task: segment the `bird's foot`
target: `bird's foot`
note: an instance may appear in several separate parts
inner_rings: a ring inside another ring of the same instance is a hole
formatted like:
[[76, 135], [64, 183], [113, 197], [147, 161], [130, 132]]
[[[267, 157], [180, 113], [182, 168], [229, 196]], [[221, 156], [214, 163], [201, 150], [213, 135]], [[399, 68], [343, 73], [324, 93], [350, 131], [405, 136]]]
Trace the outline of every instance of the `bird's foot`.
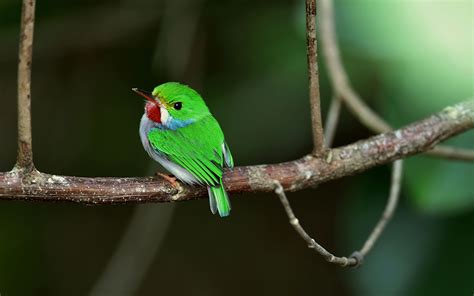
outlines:
[[160, 176], [171, 184], [172, 186], [176, 188], [178, 187], [177, 178], [171, 175], [167, 175], [162, 173], [157, 172], [156, 175], [159, 176]]

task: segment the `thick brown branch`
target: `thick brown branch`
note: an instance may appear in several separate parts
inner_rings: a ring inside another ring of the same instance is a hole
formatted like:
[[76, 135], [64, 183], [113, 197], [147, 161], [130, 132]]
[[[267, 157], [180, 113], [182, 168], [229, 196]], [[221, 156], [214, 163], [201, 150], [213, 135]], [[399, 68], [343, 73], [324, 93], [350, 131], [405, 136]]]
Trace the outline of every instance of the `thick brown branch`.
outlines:
[[24, 0], [22, 7], [22, 15], [20, 35], [19, 54], [18, 77], [18, 147], [17, 166], [26, 170], [31, 170], [34, 168], [33, 163], [31, 125], [31, 75], [32, 53], [34, 27], [35, 9], [35, 0]]
[[[278, 181], [286, 191], [294, 191], [314, 186], [318, 184], [358, 173], [367, 169], [428, 150], [441, 141], [474, 127], [474, 101], [468, 101], [446, 108], [439, 113], [395, 131], [382, 134], [342, 147], [329, 150], [326, 160], [311, 156], [285, 163], [239, 167], [225, 173], [224, 182], [229, 193], [262, 191], [269, 192], [274, 191], [274, 180]], [[205, 188], [183, 186], [173, 187], [169, 182], [158, 177], [132, 178], [90, 178], [48, 175], [35, 172], [23, 178], [22, 171], [15, 169], [11, 172], [0, 174], [0, 199], [13, 200], [67, 201], [89, 203], [160, 202], [188, 200], [206, 196]]]
[[316, 25], [316, 0], [306, 0], [306, 27], [307, 49], [308, 74], [309, 80], [309, 92], [311, 108], [312, 127], [314, 148], [314, 154], [317, 156], [323, 156], [324, 147], [324, 136], [323, 132], [321, 114], [320, 96], [319, 73], [317, 58], [317, 48]]
[[[337, 96], [339, 96], [348, 107], [351, 112], [369, 129], [376, 133], [381, 133], [389, 131], [393, 128], [366, 104], [352, 87], [346, 71], [342, 62], [340, 54], [340, 50], [337, 42], [337, 38], [332, 0], [320, 0], [321, 16], [321, 36], [324, 56], [327, 63], [329, 77], [333, 88]], [[474, 161], [474, 150], [460, 149], [443, 146], [437, 146], [428, 151], [427, 154], [444, 158], [470, 161]]]

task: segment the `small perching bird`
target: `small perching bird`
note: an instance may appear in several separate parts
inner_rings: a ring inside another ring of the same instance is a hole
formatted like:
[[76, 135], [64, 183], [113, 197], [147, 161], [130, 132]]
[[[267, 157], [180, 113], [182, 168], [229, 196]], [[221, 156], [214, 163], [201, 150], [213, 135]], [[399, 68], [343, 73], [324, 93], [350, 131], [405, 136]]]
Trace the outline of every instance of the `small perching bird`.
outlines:
[[140, 137], [144, 148], [151, 157], [183, 182], [192, 185], [202, 185], [207, 187], [209, 196], [210, 208], [214, 215], [217, 211], [221, 217], [229, 216], [231, 208], [230, 203], [222, 181], [224, 167], [233, 168], [233, 159], [228, 146], [225, 141], [223, 133], [217, 121], [210, 112], [203, 99], [196, 91], [189, 87], [175, 82], [169, 82], [158, 86], [151, 93], [136, 88], [132, 90], [146, 99], [145, 110], [140, 123]]

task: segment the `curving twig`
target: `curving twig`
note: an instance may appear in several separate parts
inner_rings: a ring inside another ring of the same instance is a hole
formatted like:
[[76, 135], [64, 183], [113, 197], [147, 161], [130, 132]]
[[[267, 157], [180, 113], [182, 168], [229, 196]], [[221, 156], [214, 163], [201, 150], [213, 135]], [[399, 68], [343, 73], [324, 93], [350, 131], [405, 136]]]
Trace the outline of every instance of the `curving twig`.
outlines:
[[35, 13], [35, 0], [23, 0], [22, 5], [22, 12], [19, 49], [18, 80], [18, 151], [16, 167], [27, 172], [34, 171], [33, 159], [32, 144], [31, 119], [31, 76], [32, 54]]
[[316, 24], [316, 0], [306, 0], [306, 28], [307, 50], [308, 75], [309, 79], [309, 92], [311, 108], [312, 127], [314, 148], [313, 153], [317, 156], [323, 156], [325, 147], [321, 115], [320, 95], [319, 72], [317, 60], [317, 47]]
[[386, 207], [380, 219], [367, 239], [360, 251], [356, 251], [350, 257], [339, 257], [332, 254], [314, 240], [305, 230], [301, 225], [295, 215], [287, 198], [282, 186], [278, 181], [274, 181], [275, 187], [275, 192], [279, 197], [282, 204], [287, 214], [290, 223], [298, 234], [305, 240], [308, 245], [308, 247], [313, 249], [322, 256], [328, 262], [344, 267], [357, 267], [361, 265], [365, 257], [370, 251], [377, 240], [392, 217], [397, 205], [399, 197], [401, 185], [402, 165], [403, 160], [396, 160], [393, 165], [390, 192]]
[[373, 246], [380, 236], [384, 229], [387, 223], [390, 221], [397, 206], [400, 194], [401, 185], [403, 168], [403, 160], [398, 160], [393, 163], [392, 169], [391, 184], [389, 196], [386, 206], [382, 215], [371, 233], [368, 238], [359, 252], [363, 258], [369, 253]]
[[[323, 53], [327, 62], [328, 72], [332, 86], [337, 96], [341, 98], [348, 107], [351, 112], [368, 128], [374, 132], [381, 133], [392, 130], [392, 127], [377, 114], [364, 102], [351, 85], [346, 71], [341, 60], [340, 51], [337, 41], [337, 36], [335, 27], [333, 1], [331, 0], [320, 0], [321, 18], [321, 35], [323, 47]], [[461, 149], [445, 146], [437, 146], [426, 152], [426, 154], [455, 160], [474, 161], [474, 150]]]
[[358, 265], [358, 259], [354, 257], [338, 257], [334, 255], [328, 251], [322, 246], [315, 241], [304, 229], [300, 224], [293, 211], [284, 191], [282, 185], [278, 181], [274, 181], [275, 188], [275, 192], [278, 196], [282, 204], [289, 219], [289, 222], [293, 227], [298, 234], [305, 240], [308, 245], [308, 247], [313, 249], [322, 256], [323, 256], [326, 261], [343, 267], [350, 266], [354, 266]]

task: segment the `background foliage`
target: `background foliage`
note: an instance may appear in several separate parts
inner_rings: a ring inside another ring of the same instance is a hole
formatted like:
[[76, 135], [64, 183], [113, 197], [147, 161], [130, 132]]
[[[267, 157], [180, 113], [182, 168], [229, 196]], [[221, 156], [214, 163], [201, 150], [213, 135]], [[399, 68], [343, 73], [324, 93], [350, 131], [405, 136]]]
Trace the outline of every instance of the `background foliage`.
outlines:
[[[153, 1], [68, 1], [38, 0], [33, 73], [33, 135], [36, 166], [43, 171], [80, 176], [136, 176], [151, 174], [153, 167], [139, 143], [138, 126], [143, 104], [130, 90], [134, 86], [150, 89], [158, 84], [172, 79], [188, 83], [199, 90], [222, 125], [238, 165], [287, 161], [299, 157], [311, 150], [310, 120], [307, 87], [303, 1], [227, 1], [205, 0]], [[418, 295], [443, 294], [470, 295], [474, 289], [471, 271], [474, 261], [474, 210], [473, 165], [417, 156], [407, 161], [401, 208], [360, 270], [345, 270], [328, 264], [308, 250], [293, 231], [277, 199], [273, 195], [256, 194], [233, 197], [233, 214], [229, 219], [218, 220], [209, 213], [206, 200], [177, 204], [164, 239], [137, 294], [155, 296], [158, 290], [164, 295], [299, 295], [305, 293], [328, 295]], [[358, 1], [336, 0], [337, 26], [344, 60], [354, 85], [364, 98], [396, 126], [401, 126], [473, 95], [473, 1]], [[44, 204], [4, 201], [0, 206], [0, 293], [6, 295], [86, 295], [103, 270], [131, 216], [134, 206], [107, 206], [93, 207], [71, 204]], [[381, 211], [388, 192], [389, 170], [382, 166], [362, 175], [322, 185], [318, 188], [290, 194], [296, 212], [305, 227], [328, 248], [347, 255], [361, 244]], [[16, 65], [21, 2], [16, 0], [0, 0], [0, 171], [7, 171], [13, 166], [16, 152]], [[343, 145], [371, 134], [345, 111], [335, 145]], [[321, 59], [323, 108], [327, 108], [331, 92]], [[474, 133], [470, 132], [451, 141], [455, 145], [473, 148]], [[172, 209], [172, 204], [156, 205], [158, 215]], [[455, 253], [463, 258], [453, 262]]]

